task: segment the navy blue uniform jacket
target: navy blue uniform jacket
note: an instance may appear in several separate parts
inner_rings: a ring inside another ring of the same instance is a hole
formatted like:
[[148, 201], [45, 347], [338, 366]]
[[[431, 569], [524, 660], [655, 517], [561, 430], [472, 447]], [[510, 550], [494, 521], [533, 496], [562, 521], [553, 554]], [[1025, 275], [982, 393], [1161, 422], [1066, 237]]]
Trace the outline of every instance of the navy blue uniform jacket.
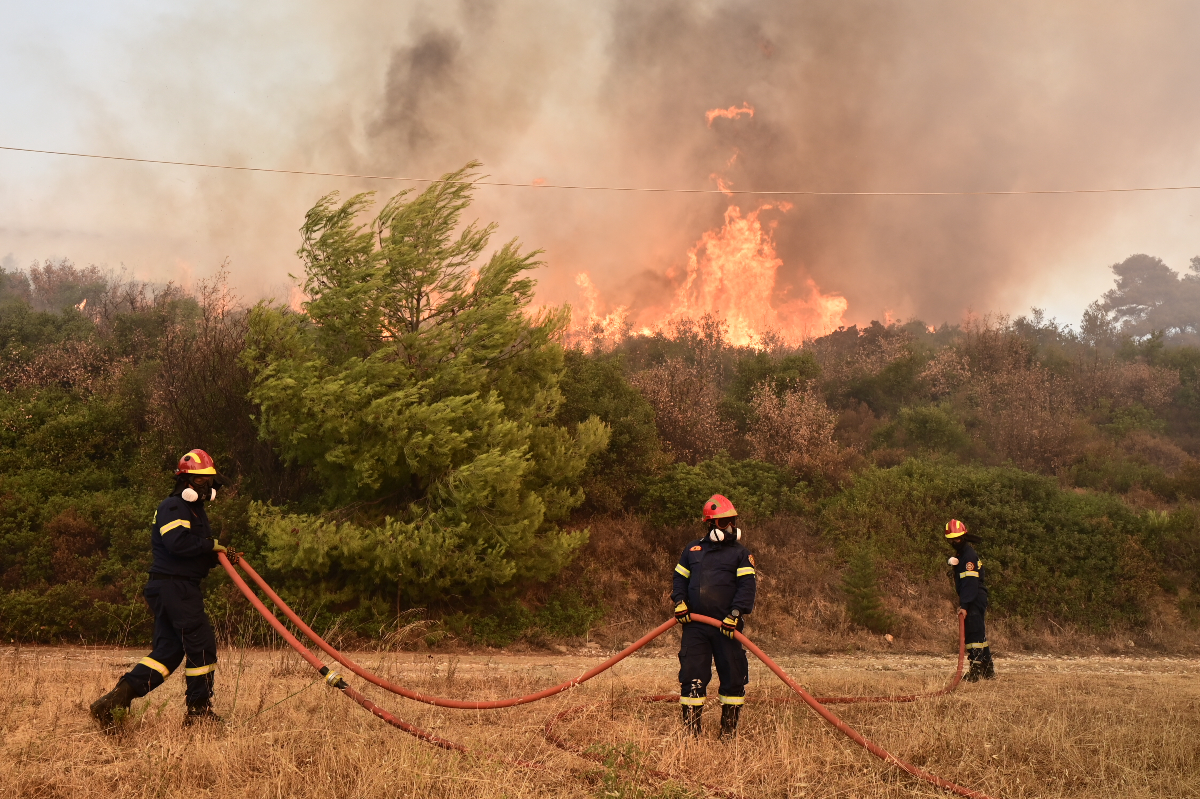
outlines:
[[756, 595], [756, 576], [753, 558], [745, 547], [737, 543], [716, 543], [706, 538], [690, 543], [684, 550], [675, 569], [672, 598], [676, 604], [686, 599], [689, 610], [721, 620], [736, 608], [743, 616], [752, 613]]
[[961, 608], [966, 608], [973, 602], [977, 602], [986, 608], [988, 593], [984, 583], [985, 575], [982, 563], [973, 547], [968, 543], [964, 543], [960, 550], [956, 553], [959, 563], [953, 566], [951, 572]]
[[202, 501], [188, 502], [173, 494], [161, 502], [155, 514], [151, 527], [151, 540], [153, 556], [151, 574], [195, 580], [202, 580], [218, 562], [214, 552], [210, 526]]

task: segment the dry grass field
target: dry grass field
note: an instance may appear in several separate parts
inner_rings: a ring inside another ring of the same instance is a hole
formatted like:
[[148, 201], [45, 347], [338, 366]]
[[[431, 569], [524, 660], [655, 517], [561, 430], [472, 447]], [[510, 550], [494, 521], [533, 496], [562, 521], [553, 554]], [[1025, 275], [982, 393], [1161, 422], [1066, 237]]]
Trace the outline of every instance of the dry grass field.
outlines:
[[[948, 795], [877, 761], [835, 732], [803, 705], [748, 705], [737, 743], [721, 743], [714, 737], [718, 710], [707, 708], [703, 740], [684, 744], [678, 733], [676, 705], [637, 702], [638, 695], [673, 690], [675, 662], [669, 641], [564, 696], [514, 709], [484, 712], [443, 710], [402, 700], [353, 679], [352, 683], [398, 716], [471, 747], [472, 756], [439, 750], [386, 725], [325, 685], [290, 651], [223, 649], [216, 707], [228, 723], [217, 729], [182, 729], [182, 677], [135, 703], [124, 733], [112, 737], [97, 732], [87, 714], [88, 707], [143, 651], [70, 648], [8, 648], [0, 656], [5, 678], [0, 698], [0, 793], [6, 797], [68, 797], [78, 799], [148, 797], [421, 797], [487, 799], [526, 797], [678, 797], [706, 795], [698, 780], [751, 797], [903, 797]], [[913, 704], [834, 706], [846, 721], [902, 758], [993, 797], [1200, 797], [1200, 661], [1178, 658], [1016, 656], [999, 659], [997, 681], [963, 686], [951, 696]], [[526, 692], [576, 675], [598, 659], [590, 653], [542, 655], [361, 654], [359, 661], [414, 687], [458, 697], [497, 697]], [[941, 686], [951, 665], [947, 658], [894, 654], [882, 656], [796, 656], [780, 662], [815, 692], [826, 695], [913, 691]], [[609, 767], [561, 751], [544, 740], [542, 726], [556, 712], [585, 703], [591, 706], [560, 727], [570, 740], [608, 758]], [[752, 663], [752, 697], [783, 697], [783, 688], [765, 668]], [[538, 770], [509, 765], [502, 758], [522, 758], [543, 764]], [[677, 776], [667, 782], [639, 772], [655, 768]]]

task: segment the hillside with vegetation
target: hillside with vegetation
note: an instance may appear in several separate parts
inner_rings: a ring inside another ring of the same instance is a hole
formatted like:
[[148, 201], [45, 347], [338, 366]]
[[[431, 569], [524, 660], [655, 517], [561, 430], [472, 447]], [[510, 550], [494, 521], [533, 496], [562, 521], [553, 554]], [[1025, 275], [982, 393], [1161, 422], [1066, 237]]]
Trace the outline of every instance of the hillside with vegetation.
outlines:
[[[795, 346], [769, 336], [753, 348], [730, 345], [718, 317], [677, 321], [650, 335], [572, 330], [567, 309], [533, 310], [537, 254], [514, 242], [492, 246], [493, 227], [461, 224], [470, 201], [469, 170], [415, 194], [322, 198], [302, 222], [304, 313], [268, 301], [247, 308], [229, 293], [226, 271], [190, 290], [143, 284], [59, 260], [0, 275], [0, 632], [12, 641], [132, 643], [150, 638], [150, 618], [140, 597], [149, 561], [148, 524], [181, 452], [207, 449], [233, 483], [209, 508], [216, 531], [249, 558], [318, 629], [400, 645], [543, 645], [592, 637], [620, 641], [669, 615], [668, 579], [681, 545], [700, 534], [697, 508], [710, 493], [725, 493], [736, 503], [762, 578], [756, 634], [819, 648], [873, 640], [886, 631], [902, 642], [937, 638], [953, 611], [940, 528], [953, 515], [983, 536], [996, 629], [1015, 645], [1139, 645], [1170, 651], [1197, 646], [1200, 617], [1200, 257], [1181, 276], [1155, 257], [1137, 254], [1114, 266], [1115, 288], [1090, 306], [1077, 328], [1032, 314], [929, 326], [924, 321], [846, 328]], [[210, 611], [224, 635], [251, 642], [267, 634], [217, 573], [207, 583]]]

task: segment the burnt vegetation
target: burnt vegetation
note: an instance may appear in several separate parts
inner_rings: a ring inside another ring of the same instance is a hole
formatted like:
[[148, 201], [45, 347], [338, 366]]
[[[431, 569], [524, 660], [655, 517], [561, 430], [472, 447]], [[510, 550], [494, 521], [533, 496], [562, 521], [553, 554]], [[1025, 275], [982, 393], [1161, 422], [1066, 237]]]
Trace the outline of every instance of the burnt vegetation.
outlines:
[[[733, 347], [716, 317], [687, 321], [649, 335], [595, 340], [558, 354], [557, 400], [540, 399], [565, 431], [606, 423], [608, 447], [591, 455], [577, 481], [584, 495], [566, 525], [591, 536], [562, 571], [503, 583], [483, 597], [426, 591], [418, 609], [400, 600], [315, 590], [297, 573], [268, 568], [269, 541], [253, 520], [267, 507], [310, 514], [322, 524], [365, 518], [377, 500], [362, 499], [335, 513], [316, 503], [324, 487], [310, 465], [281, 457], [281, 446], [263, 429], [246, 352], [252, 313], [228, 292], [225, 272], [191, 290], [142, 284], [63, 261], [0, 274], [0, 630], [11, 640], [131, 642], [151, 632], [139, 595], [148, 564], [147, 525], [181, 451], [207, 449], [236, 484], [210, 507], [216, 529], [237, 549], [245, 550], [322, 627], [355, 637], [387, 637], [420, 615], [421, 632], [405, 645], [421, 646], [454, 639], [482, 644], [539, 643], [588, 635], [620, 638], [668, 613], [664, 590], [679, 547], [699, 534], [695, 507], [712, 492], [726, 493], [738, 506], [762, 575], [758, 633], [783, 640], [799, 625], [811, 646], [882, 631], [915, 638], [931, 634], [935, 618], [952, 612], [940, 528], [953, 515], [983, 535], [998, 635], [1031, 642], [1050, 628], [1131, 639], [1166, 649], [1192, 645], [1200, 618], [1200, 278], [1200, 258], [1181, 277], [1157, 259], [1138, 255], [1114, 266], [1116, 287], [1089, 307], [1078, 329], [1033, 312], [1016, 318], [986, 317], [933, 328], [920, 321], [845, 328], [795, 347], [767, 339], [760, 348]], [[251, 641], [264, 634], [221, 580], [211, 580], [210, 604], [226, 633]]]

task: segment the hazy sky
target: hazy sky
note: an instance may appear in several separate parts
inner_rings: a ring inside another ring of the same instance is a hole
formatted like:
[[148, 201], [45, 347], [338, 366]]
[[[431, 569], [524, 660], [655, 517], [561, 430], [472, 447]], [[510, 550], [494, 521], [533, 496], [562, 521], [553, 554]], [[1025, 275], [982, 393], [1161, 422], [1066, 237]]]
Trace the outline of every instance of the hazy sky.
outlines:
[[[711, 188], [714, 172], [741, 188], [851, 190], [960, 190], [1200, 184], [1200, 3], [1020, 2], [992, 4], [943, 1], [709, 2], [702, 0], [468, 3], [143, 2], [9, 3], [0, 6], [0, 145], [267, 167], [435, 176], [477, 157], [497, 180]], [[849, 300], [848, 322], [893, 316], [955, 321], [966, 311], [1021, 312], [1036, 304], [1069, 322], [1112, 283], [1107, 267], [1133, 253], [1149, 252], [1181, 270], [1200, 249], [1200, 191], [1172, 193], [1043, 197], [808, 199], [775, 213], [781, 292], [808, 279]], [[405, 184], [222, 172], [0, 152], [0, 255], [10, 267], [53, 256], [129, 270], [142, 279], [190, 281], [229, 258], [235, 283], [246, 296], [285, 295], [304, 211], [329, 190], [394, 192]], [[651, 304], [671, 291], [669, 278], [704, 233], [718, 226], [730, 201], [723, 196], [640, 195], [480, 187], [474, 214], [547, 254], [540, 282], [546, 302], [577, 301], [574, 276], [586, 269], [608, 303]], [[753, 105], [755, 116], [705, 124], [707, 108]], [[746, 213], [759, 203], [736, 198]]]

